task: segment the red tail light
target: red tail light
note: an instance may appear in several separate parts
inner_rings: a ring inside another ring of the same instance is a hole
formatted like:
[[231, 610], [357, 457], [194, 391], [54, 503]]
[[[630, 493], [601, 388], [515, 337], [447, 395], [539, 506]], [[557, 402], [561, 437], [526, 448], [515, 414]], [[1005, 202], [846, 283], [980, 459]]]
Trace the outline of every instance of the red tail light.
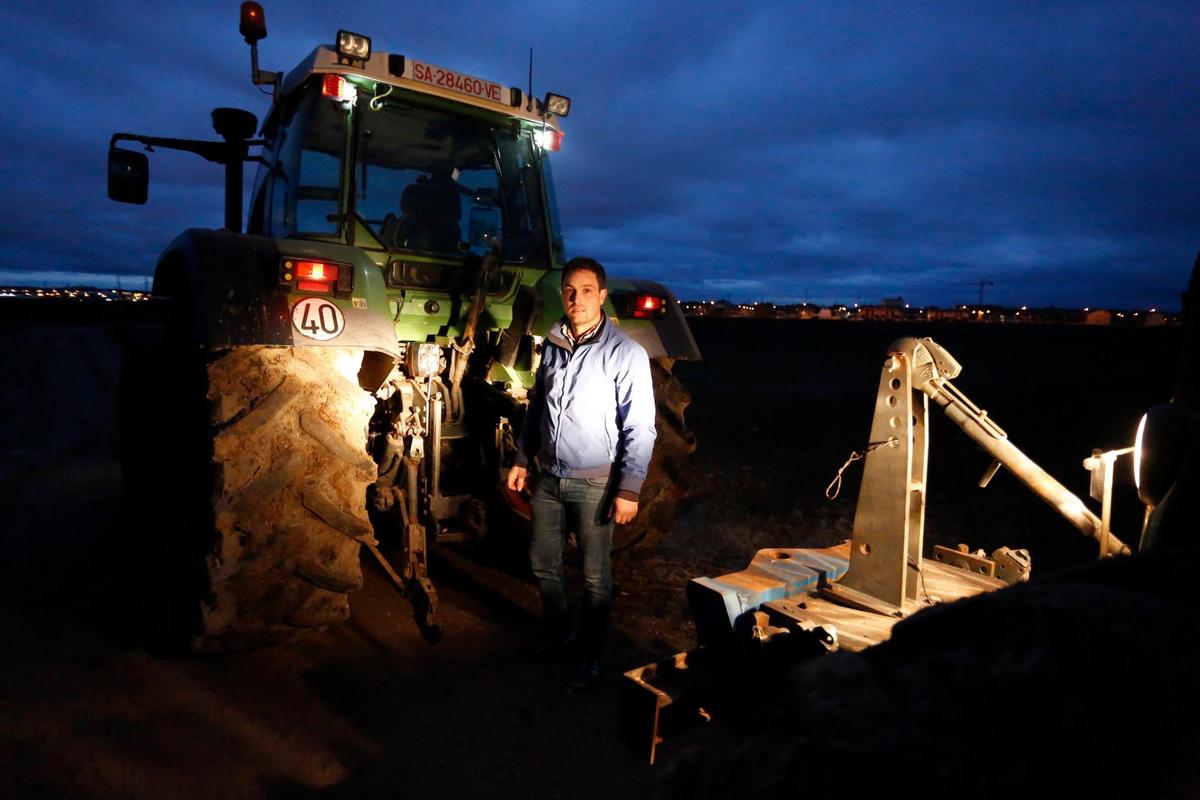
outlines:
[[337, 281], [338, 267], [335, 265], [312, 261], [298, 261], [295, 267], [295, 272], [297, 280], [297, 287], [300, 291], [323, 292], [330, 292]]
[[295, 266], [295, 273], [297, 278], [304, 280], [321, 281], [331, 283], [336, 283], [338, 275], [338, 265], [312, 261], [298, 261]]
[[345, 296], [351, 293], [353, 288], [353, 270], [350, 266], [311, 260], [295, 260], [287, 259], [281, 264], [280, 282], [292, 286], [300, 291], [330, 293]]
[[666, 306], [666, 299], [662, 297], [653, 295], [637, 295], [634, 299], [632, 311], [632, 316], [636, 318], [650, 319], [659, 318], [665, 314]]

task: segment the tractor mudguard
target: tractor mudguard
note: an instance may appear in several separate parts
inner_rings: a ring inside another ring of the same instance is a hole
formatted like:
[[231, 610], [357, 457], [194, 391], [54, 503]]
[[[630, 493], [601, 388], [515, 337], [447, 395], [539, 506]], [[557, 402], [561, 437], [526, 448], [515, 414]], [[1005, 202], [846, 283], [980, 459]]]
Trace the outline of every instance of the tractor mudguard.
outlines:
[[[385, 354], [395, 360], [401, 353], [387, 312], [388, 306], [383, 279], [377, 266], [357, 248], [323, 242], [287, 240], [217, 230], [192, 228], [185, 231], [170, 244], [159, 261], [154, 280], [154, 294], [189, 297], [194, 323], [195, 340], [208, 349], [247, 345], [271, 345], [305, 347], [351, 347]], [[288, 258], [317, 260], [351, 266], [353, 273], [353, 292], [340, 295], [300, 293], [281, 281], [283, 260]], [[306, 333], [293, 318], [298, 303], [313, 298], [335, 305], [341, 318], [318, 338]]]
[[[621, 330], [644, 348], [651, 358], [663, 357], [680, 360], [701, 360], [701, 355], [678, 301], [670, 290], [657, 282], [640, 279], [611, 279], [609, 283], [609, 299], [620, 320]], [[627, 309], [632, 308], [632, 297], [642, 295], [650, 295], [666, 298], [665, 311], [662, 317], [654, 320], [643, 320], [632, 317]]]

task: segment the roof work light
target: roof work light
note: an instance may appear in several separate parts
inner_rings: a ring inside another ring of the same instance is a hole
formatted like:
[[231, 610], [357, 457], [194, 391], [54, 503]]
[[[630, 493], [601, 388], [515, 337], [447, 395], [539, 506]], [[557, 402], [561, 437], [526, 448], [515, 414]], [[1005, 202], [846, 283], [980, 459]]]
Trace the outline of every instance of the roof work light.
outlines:
[[551, 114], [557, 116], [564, 117], [568, 116], [570, 108], [571, 102], [569, 98], [565, 96], [552, 93], [547, 93], [543, 102], [543, 109], [546, 114]]
[[371, 39], [367, 36], [340, 29], [337, 35], [337, 52], [340, 58], [350, 61], [368, 61], [371, 54]]

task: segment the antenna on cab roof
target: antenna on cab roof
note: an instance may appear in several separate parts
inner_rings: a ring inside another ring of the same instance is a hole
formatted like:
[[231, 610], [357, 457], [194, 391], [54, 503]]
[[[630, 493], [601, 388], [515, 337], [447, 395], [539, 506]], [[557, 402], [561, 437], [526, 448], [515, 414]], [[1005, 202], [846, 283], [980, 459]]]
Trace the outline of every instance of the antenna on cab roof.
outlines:
[[530, 45], [529, 52], [528, 88], [526, 96], [526, 111], [530, 113], [533, 109], [532, 80], [533, 78], [533, 47]]

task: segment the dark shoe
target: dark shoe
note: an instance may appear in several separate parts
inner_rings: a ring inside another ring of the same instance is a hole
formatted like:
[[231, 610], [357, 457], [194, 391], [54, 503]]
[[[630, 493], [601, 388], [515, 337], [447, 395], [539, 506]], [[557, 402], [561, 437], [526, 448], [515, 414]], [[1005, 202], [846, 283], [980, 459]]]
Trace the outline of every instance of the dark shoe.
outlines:
[[573, 690], [588, 690], [593, 689], [599, 685], [603, 677], [603, 670], [599, 659], [583, 659], [575, 665], [568, 685]]

